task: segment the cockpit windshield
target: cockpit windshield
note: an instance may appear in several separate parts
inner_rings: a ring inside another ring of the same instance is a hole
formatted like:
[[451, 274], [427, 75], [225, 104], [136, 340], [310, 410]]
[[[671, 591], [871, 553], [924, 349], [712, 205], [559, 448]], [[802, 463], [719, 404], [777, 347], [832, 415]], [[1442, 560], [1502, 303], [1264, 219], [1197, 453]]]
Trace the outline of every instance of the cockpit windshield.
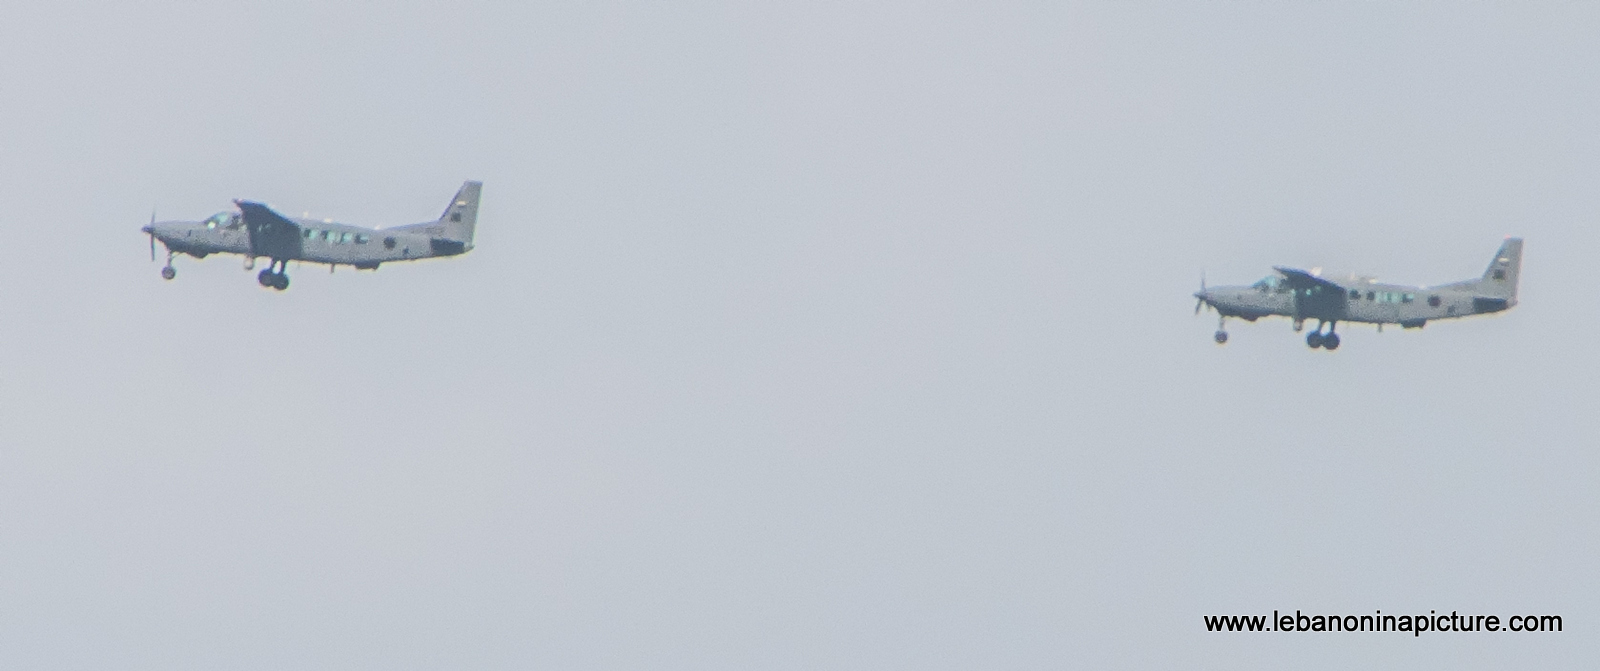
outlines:
[[238, 224], [238, 218], [236, 214], [231, 212], [220, 212], [205, 220], [206, 229], [215, 229], [219, 227], [226, 228], [237, 228]]
[[1281, 276], [1274, 275], [1264, 278], [1251, 286], [1253, 288], [1264, 293], [1286, 291], [1288, 287], [1284, 280]]

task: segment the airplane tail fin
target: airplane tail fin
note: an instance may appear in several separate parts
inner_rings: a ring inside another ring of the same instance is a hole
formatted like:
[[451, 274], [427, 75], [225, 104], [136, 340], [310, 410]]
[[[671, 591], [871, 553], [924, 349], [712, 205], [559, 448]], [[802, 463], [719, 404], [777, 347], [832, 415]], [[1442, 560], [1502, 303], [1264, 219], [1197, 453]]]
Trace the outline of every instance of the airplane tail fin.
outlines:
[[461, 187], [439, 220], [443, 227], [445, 237], [453, 241], [460, 242], [470, 246], [473, 240], [477, 213], [482, 186], [481, 182], [467, 181]]
[[1522, 253], [1523, 242], [1522, 238], [1507, 238], [1499, 249], [1480, 280], [1476, 282], [1476, 291], [1483, 295], [1504, 299], [1514, 304], [1517, 293]]

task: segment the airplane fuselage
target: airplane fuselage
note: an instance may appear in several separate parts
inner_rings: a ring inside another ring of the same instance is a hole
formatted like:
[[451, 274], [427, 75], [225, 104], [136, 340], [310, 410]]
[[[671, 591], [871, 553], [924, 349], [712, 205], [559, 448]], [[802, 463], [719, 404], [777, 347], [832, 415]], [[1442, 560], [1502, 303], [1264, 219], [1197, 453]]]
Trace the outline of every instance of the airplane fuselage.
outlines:
[[1197, 294], [1196, 313], [1206, 304], [1219, 313], [1219, 326], [1214, 338], [1218, 344], [1227, 343], [1226, 319], [1232, 317], [1254, 322], [1262, 317], [1281, 316], [1293, 319], [1297, 332], [1306, 319], [1318, 320], [1318, 328], [1306, 337], [1310, 348], [1337, 349], [1341, 340], [1334, 330], [1338, 323], [1398, 324], [1405, 328], [1420, 328], [1430, 321], [1506, 311], [1515, 306], [1523, 240], [1509, 237], [1501, 246], [1481, 278], [1434, 286], [1413, 286], [1382, 283], [1363, 277], [1327, 279], [1314, 272], [1275, 266], [1276, 274], [1248, 286], [1204, 287]]
[[1411, 286], [1362, 281], [1339, 289], [1320, 286], [1292, 289], [1286, 282], [1273, 286], [1262, 283], [1250, 286], [1217, 287], [1206, 290], [1200, 298], [1224, 316], [1242, 318], [1250, 321], [1269, 316], [1376, 324], [1422, 325], [1426, 322], [1503, 311], [1515, 305], [1515, 300], [1486, 298], [1471, 291], [1449, 285], [1437, 287]]
[[[469, 250], [469, 245], [436, 237], [437, 231], [428, 231], [426, 227], [405, 231], [374, 229], [323, 221], [297, 218], [292, 220], [301, 228], [297, 247], [293, 252], [279, 257], [283, 260], [373, 268], [383, 263], [456, 255]], [[217, 217], [201, 222], [170, 221], [151, 224], [152, 234], [171, 251], [201, 258], [211, 254], [237, 254], [250, 257], [266, 257], [275, 255], [255, 248], [240, 216], [235, 213], [226, 218]]]
[[288, 288], [287, 264], [292, 261], [351, 266], [361, 269], [377, 269], [382, 263], [461, 255], [471, 250], [482, 182], [466, 181], [436, 221], [382, 229], [367, 228], [321, 220], [285, 217], [260, 202], [235, 200], [238, 211], [225, 211], [198, 222], [182, 221], [152, 222], [142, 230], [150, 236], [153, 258], [157, 240], [168, 249], [168, 263], [162, 270], [163, 279], [174, 279], [173, 256], [180, 253], [200, 258], [213, 254], [240, 254], [252, 260], [266, 256], [272, 263], [257, 276], [260, 284], [280, 290]]

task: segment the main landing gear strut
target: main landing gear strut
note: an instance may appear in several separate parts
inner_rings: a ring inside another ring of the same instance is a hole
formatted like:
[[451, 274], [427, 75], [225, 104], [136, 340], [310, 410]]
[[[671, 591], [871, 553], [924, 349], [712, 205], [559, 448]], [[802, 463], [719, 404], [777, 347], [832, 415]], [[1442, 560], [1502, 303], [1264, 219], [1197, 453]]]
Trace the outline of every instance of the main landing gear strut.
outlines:
[[[1320, 320], [1317, 329], [1307, 335], [1306, 340], [1307, 345], [1313, 349], [1320, 348], [1330, 351], [1338, 349], [1340, 342], [1340, 338], [1334, 330], [1337, 322]], [[1323, 334], [1322, 329], [1325, 324], [1327, 328], [1327, 332]]]
[[1219, 323], [1218, 330], [1215, 332], [1214, 337], [1215, 342], [1219, 345], [1227, 344], [1228, 334], [1225, 329], [1225, 323], [1226, 317], [1219, 315]]
[[283, 260], [273, 259], [268, 268], [261, 271], [258, 275], [258, 281], [263, 287], [267, 287], [282, 291], [289, 287], [289, 279], [286, 273], [287, 261]]
[[173, 264], [174, 253], [169, 249], [167, 253], [166, 263], [160, 272], [162, 278], [169, 281], [175, 278], [176, 273]]

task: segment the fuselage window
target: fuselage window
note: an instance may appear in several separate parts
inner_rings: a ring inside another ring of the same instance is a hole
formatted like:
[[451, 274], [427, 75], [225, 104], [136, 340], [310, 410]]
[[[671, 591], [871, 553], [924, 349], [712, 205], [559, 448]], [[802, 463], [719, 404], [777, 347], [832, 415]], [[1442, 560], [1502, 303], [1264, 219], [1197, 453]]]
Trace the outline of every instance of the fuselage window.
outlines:
[[1349, 292], [1349, 298], [1352, 300], [1360, 300], [1360, 292], [1352, 288]]
[[365, 234], [357, 233], [354, 239], [357, 244], [367, 244], [370, 240], [369, 236]]
[[1366, 300], [1371, 301], [1375, 300], [1375, 291], [1368, 291], [1366, 294]]
[[1403, 293], [1401, 299], [1402, 303], [1409, 303], [1413, 301], [1415, 297], [1414, 294], [1408, 293]]
[[303, 230], [303, 237], [308, 240], [313, 239], [315, 235], [316, 231], [308, 228]]
[[1427, 301], [1430, 307], [1440, 307], [1441, 301], [1440, 296], [1434, 295], [1428, 297]]

